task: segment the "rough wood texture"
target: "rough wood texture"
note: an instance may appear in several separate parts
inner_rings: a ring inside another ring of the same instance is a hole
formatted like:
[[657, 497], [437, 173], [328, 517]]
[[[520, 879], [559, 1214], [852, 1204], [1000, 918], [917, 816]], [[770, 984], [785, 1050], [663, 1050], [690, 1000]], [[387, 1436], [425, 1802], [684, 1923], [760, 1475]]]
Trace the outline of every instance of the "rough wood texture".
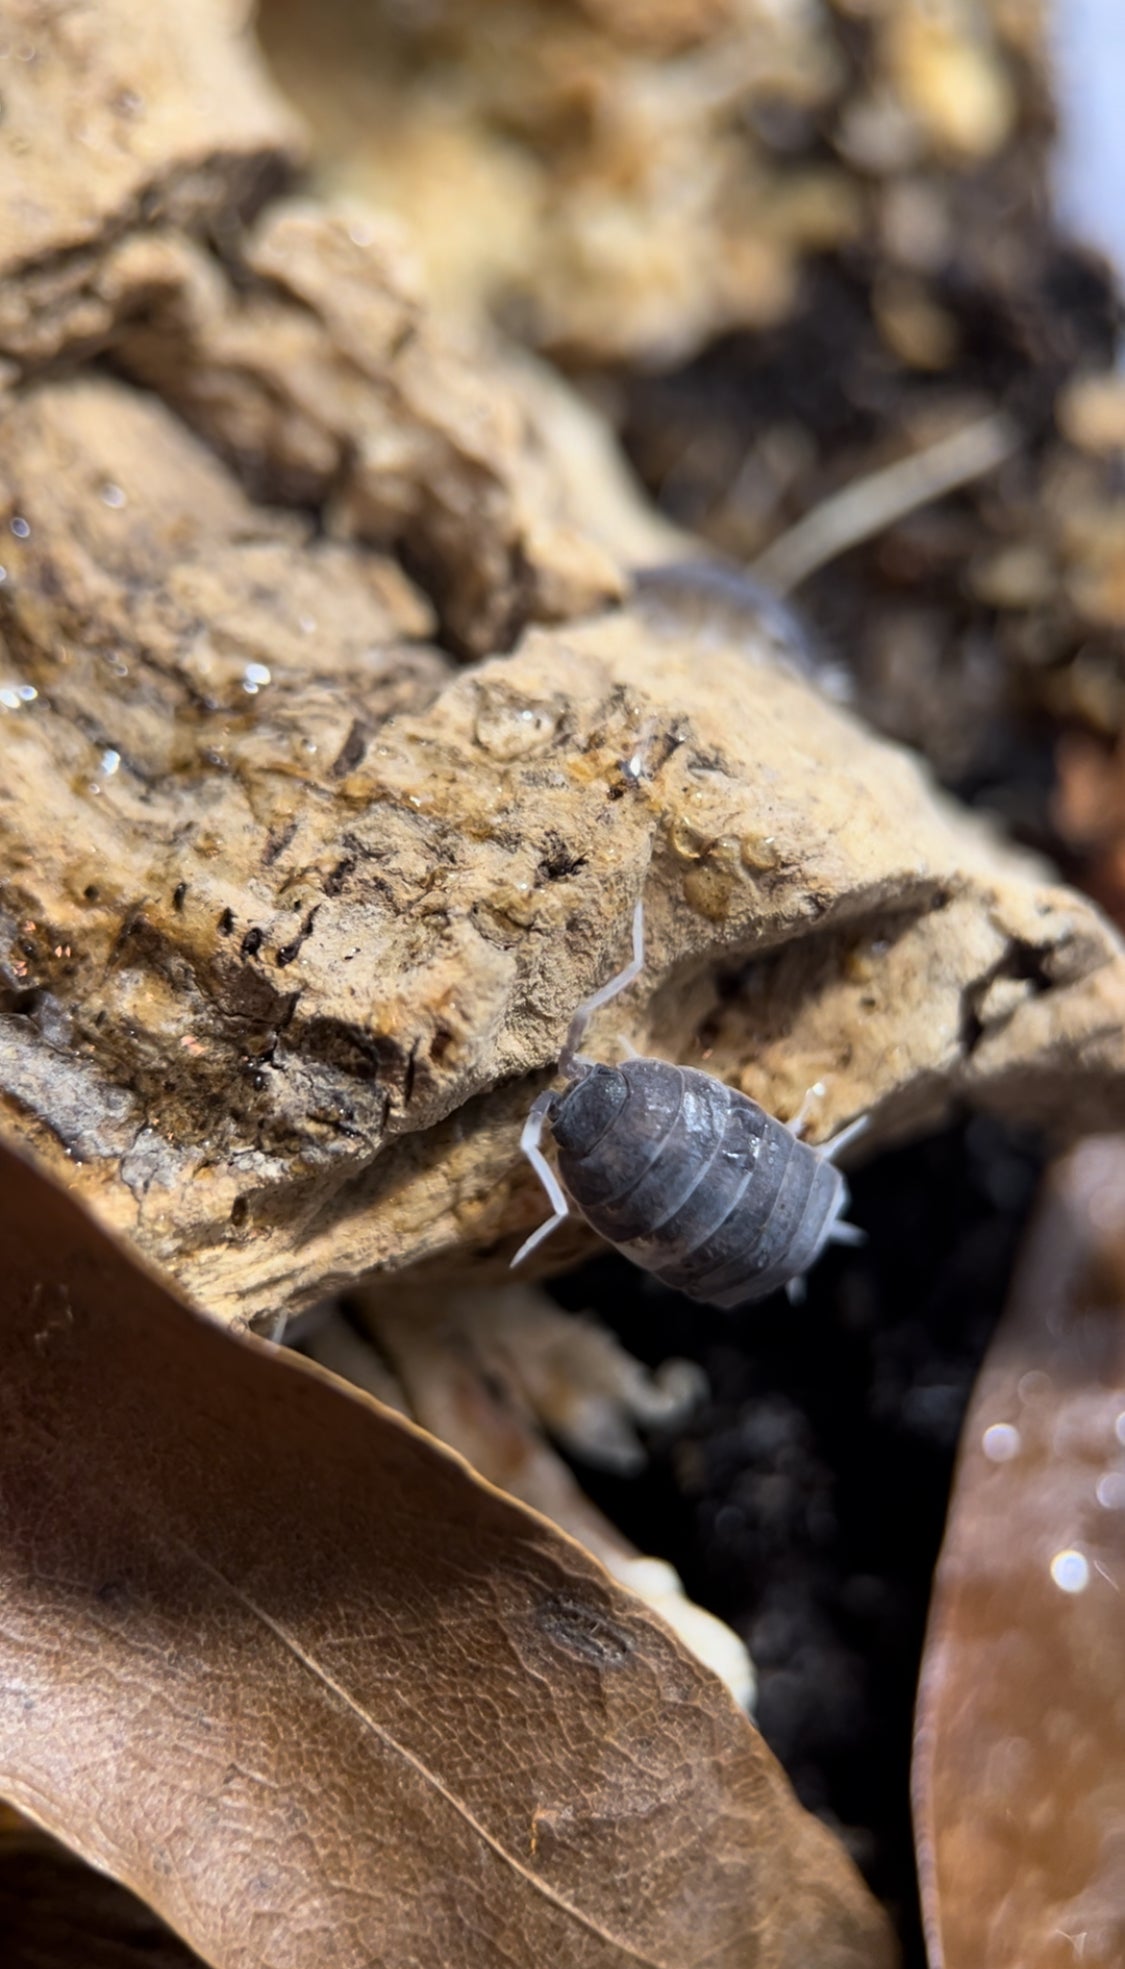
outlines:
[[852, 246], [891, 266], [884, 304], [888, 345], [939, 370], [949, 358], [949, 324], [924, 285], [944, 251], [932, 232], [961, 218], [956, 167], [985, 167], [1043, 117], [1031, 81], [1042, 61], [1041, 6], [1004, 0], [779, 5], [777, 0], [485, 0], [444, 0], [440, 7], [355, 5], [346, 0], [261, 0], [260, 31], [279, 78], [310, 119], [321, 183], [372, 195], [410, 222], [439, 297], [461, 316], [488, 307], [518, 321], [525, 337], [588, 361], [668, 364], [690, 355], [727, 331], [786, 325], [800, 312], [812, 263]]
[[106, 268], [124, 240], [162, 226], [188, 229], [215, 240], [229, 234], [296, 165], [299, 151], [296, 122], [266, 83], [246, 32], [247, 0], [194, 0], [190, 9], [138, 6], [134, 0], [100, 0], [96, 8], [57, 7], [44, 0], [6, 0], [2, 171], [5, 197], [0, 201], [0, 348], [18, 369], [106, 343], [123, 310], [123, 296]]
[[189, 11], [110, 0], [94, 13], [59, 12], [41, 0], [17, 0], [12, 32], [23, 36], [6, 80], [0, 163], [0, 380], [24, 381], [44, 365], [104, 355], [161, 394], [236, 466], [258, 494], [320, 510], [328, 532], [402, 549], [424, 575], [451, 645], [471, 655], [508, 644], [526, 621], [564, 619], [617, 595], [621, 581], [613, 560], [571, 522], [558, 476], [516, 393], [483, 350], [462, 351], [430, 321], [402, 234], [391, 222], [275, 202], [255, 228], [246, 224], [298, 162], [293, 123], [266, 85], [241, 26], [245, 8], [228, 0], [206, 0]]
[[[786, 1117], [823, 1081], [814, 1134], [874, 1108], [873, 1136], [923, 1126], [964, 1096], [1064, 1130], [1119, 1111], [1125, 1067], [1125, 970], [1118, 941], [1093, 910], [937, 797], [910, 757], [869, 736], [786, 657], [749, 597], [668, 585], [613, 611], [618, 569], [568, 515], [568, 473], [493, 359], [453, 350], [410, 285], [396, 240], [374, 221], [273, 201], [243, 230], [248, 169], [259, 194], [291, 155], [291, 138], [220, 6], [193, 9], [191, 61], [180, 59], [173, 30], [133, 44], [132, 7], [100, 8], [95, 38], [27, 4], [29, 60], [4, 140], [35, 125], [41, 197], [13, 201], [3, 245], [11, 290], [32, 297], [0, 320], [11, 375], [0, 408], [0, 747], [0, 1096], [7, 1125], [206, 1303], [230, 1317], [294, 1308], [375, 1271], [487, 1257], [497, 1268], [543, 1206], [515, 1151], [519, 1124], [577, 1001], [622, 961], [634, 898], [646, 895], [650, 961], [644, 982], [609, 1020], [638, 1044], [716, 1070]], [[126, 88], [134, 59], [157, 64], [127, 161], [91, 169], [58, 68]], [[550, 1248], [555, 1263], [582, 1247], [577, 1229]], [[119, 374], [82, 372], [96, 349]], [[457, 656], [508, 649], [458, 673]]]
[[551, 1067], [572, 1006], [621, 961], [634, 897], [647, 895], [650, 971], [612, 1021], [640, 1046], [708, 1065], [786, 1115], [818, 1079], [827, 1089], [816, 1133], [872, 1107], [903, 1127], [931, 1119], [960, 1094], [1061, 1124], [1120, 1102], [1125, 971], [1113, 935], [1093, 912], [936, 797], [910, 757], [867, 735], [723, 603], [706, 619], [653, 600], [558, 631], [530, 631], [514, 653], [458, 674], [417, 639], [427, 612], [399, 571], [357, 547], [309, 539], [293, 520], [255, 507], [167, 412], [112, 381], [69, 381], [32, 390], [8, 409], [0, 441], [17, 533], [9, 532], [0, 597], [6, 643], [2, 851], [7, 993], [2, 1045], [4, 1100], [15, 1128], [207, 1303], [230, 1312], [300, 1304], [369, 1271], [487, 1248], [533, 1219], [541, 1204], [515, 1153], [534, 1071]]

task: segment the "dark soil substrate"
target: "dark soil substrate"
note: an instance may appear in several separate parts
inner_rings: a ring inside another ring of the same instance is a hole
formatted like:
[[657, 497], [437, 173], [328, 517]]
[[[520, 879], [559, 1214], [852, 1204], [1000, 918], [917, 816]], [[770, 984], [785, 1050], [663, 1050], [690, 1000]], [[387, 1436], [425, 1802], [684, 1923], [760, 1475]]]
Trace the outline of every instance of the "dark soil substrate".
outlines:
[[675, 1439], [654, 1442], [648, 1475], [629, 1482], [581, 1468], [585, 1488], [643, 1549], [671, 1559], [692, 1596], [727, 1620], [747, 1640], [760, 1677], [757, 1721], [805, 1803], [837, 1828], [901, 1927], [905, 1969], [924, 1969], [911, 1838], [909, 1780], [912, 1715], [932, 1575], [941, 1539], [961, 1422], [975, 1375], [1002, 1306], [1042, 1161], [1035, 1144], [976, 1118], [928, 1142], [886, 1156], [854, 1177], [852, 1217], [869, 1235], [864, 1248], [830, 1253], [810, 1277], [806, 1302], [793, 1308], [782, 1295], [733, 1317], [696, 1306], [610, 1255], [554, 1284], [560, 1304], [596, 1312], [637, 1356], [653, 1364], [676, 1354], [702, 1361], [710, 1378], [711, 1399]]

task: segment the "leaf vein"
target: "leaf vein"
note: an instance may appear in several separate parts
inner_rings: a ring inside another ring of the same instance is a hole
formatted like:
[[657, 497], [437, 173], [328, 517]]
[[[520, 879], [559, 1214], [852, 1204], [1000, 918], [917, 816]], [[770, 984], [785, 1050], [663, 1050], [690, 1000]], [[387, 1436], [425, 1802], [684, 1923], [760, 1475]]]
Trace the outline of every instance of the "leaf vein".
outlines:
[[436, 1771], [401, 1742], [348, 1692], [280, 1623], [187, 1541], [178, 1541], [184, 1553], [268, 1629], [297, 1662], [397, 1756], [401, 1758], [454, 1810], [480, 1839], [532, 1889], [599, 1940], [619, 1951], [623, 1958], [646, 1969], [672, 1969], [670, 1964], [641, 1951], [610, 1931], [529, 1868], [478, 1820], [467, 1804], [448, 1788]]

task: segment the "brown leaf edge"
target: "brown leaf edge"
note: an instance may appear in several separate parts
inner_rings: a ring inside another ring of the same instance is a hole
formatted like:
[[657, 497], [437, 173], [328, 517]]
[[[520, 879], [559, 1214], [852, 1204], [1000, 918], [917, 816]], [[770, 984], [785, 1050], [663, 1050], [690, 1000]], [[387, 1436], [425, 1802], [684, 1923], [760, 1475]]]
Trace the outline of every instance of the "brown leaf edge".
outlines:
[[928, 1624], [917, 1703], [913, 1783], [918, 1868], [931, 1969], [1033, 1969], [1080, 1960], [1090, 1969], [1116, 1969], [1125, 1959], [1125, 1609], [1125, 1137], [1090, 1137], [1053, 1169], [967, 1412]]
[[662, 1969], [760, 1964], [872, 1969], [894, 1958], [885, 1920], [832, 1835], [798, 1807], [782, 1772], [720, 1684], [570, 1540], [487, 1485], [420, 1431], [313, 1367], [195, 1313], [34, 1168], [0, 1147], [0, 1794], [145, 1900], [216, 1969], [439, 1962], [448, 1969], [505, 1963], [643, 1964]]

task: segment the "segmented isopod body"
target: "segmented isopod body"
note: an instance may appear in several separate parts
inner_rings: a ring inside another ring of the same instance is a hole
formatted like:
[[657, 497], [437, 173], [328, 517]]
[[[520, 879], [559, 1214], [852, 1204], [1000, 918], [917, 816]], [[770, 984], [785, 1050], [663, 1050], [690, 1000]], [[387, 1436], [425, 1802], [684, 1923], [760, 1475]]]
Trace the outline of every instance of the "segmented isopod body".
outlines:
[[793, 1285], [815, 1261], [829, 1241], [855, 1242], [862, 1234], [841, 1219], [848, 1200], [847, 1186], [830, 1155], [863, 1124], [854, 1124], [822, 1149], [814, 1148], [751, 1099], [705, 1072], [650, 1058], [635, 1058], [614, 1066], [586, 1061], [575, 1050], [591, 1011], [637, 975], [641, 965], [641, 918], [637, 910], [634, 963], [579, 1009], [560, 1063], [568, 1084], [538, 1097], [525, 1126], [523, 1144], [555, 1206], [555, 1215], [522, 1246], [518, 1260], [567, 1214], [567, 1201], [538, 1145], [543, 1127], [550, 1124], [565, 1190], [586, 1222], [631, 1260], [688, 1296], [728, 1309]]

